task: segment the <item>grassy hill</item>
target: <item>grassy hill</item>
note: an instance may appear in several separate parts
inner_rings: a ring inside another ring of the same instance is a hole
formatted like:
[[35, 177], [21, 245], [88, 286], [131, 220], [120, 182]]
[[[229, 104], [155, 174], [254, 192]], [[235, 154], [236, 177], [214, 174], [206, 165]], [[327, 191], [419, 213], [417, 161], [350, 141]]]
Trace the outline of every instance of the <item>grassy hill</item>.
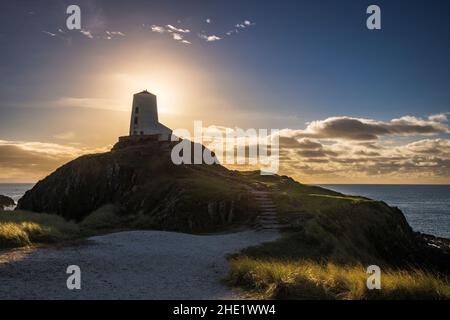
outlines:
[[[347, 196], [339, 193], [318, 187], [303, 185], [287, 177], [261, 177], [253, 175], [253, 179], [270, 190], [277, 205], [279, 218], [289, 224], [290, 228], [284, 232], [280, 240], [244, 250], [230, 258], [231, 269], [226, 281], [232, 286], [237, 286], [247, 290], [251, 297], [268, 299], [450, 299], [450, 241], [441, 239], [441, 249], [431, 245], [420, 235], [413, 232], [401, 211], [382, 202], [360, 197]], [[370, 265], [378, 265], [382, 271], [382, 290], [368, 290], [366, 286], [367, 275], [366, 268]]]
[[[276, 204], [279, 221], [288, 226], [279, 241], [248, 249], [230, 258], [231, 269], [227, 281], [231, 285], [246, 289], [252, 297], [272, 298], [345, 299], [402, 298], [449, 298], [450, 252], [449, 242], [443, 239], [429, 245], [430, 240], [413, 232], [401, 211], [382, 202], [360, 197], [349, 196], [318, 187], [303, 185], [286, 176], [262, 176], [257, 172], [243, 172], [231, 171], [219, 165], [173, 165], [170, 159], [170, 148], [154, 141], [134, 145], [117, 145], [111, 152], [81, 157], [65, 165], [40, 182], [19, 201], [17, 212], [0, 214], [0, 249], [45, 243], [58, 243], [104, 232], [138, 229], [167, 230], [194, 233], [208, 233], [241, 228], [251, 228], [256, 218], [258, 209], [251, 190], [267, 190]], [[368, 291], [365, 286], [366, 267], [373, 264], [381, 266], [385, 291]]]
[[107, 153], [83, 156], [63, 166], [41, 181], [20, 200], [17, 209], [59, 215], [68, 220], [80, 222], [92, 213], [106, 206], [119, 216], [124, 226], [191, 232], [209, 232], [218, 231], [248, 222], [253, 218], [256, 212], [252, 204], [245, 181], [235, 180], [231, 184], [227, 179], [233, 176], [232, 172], [219, 165], [174, 165], [171, 160], [169, 150], [156, 141], [114, 149]]

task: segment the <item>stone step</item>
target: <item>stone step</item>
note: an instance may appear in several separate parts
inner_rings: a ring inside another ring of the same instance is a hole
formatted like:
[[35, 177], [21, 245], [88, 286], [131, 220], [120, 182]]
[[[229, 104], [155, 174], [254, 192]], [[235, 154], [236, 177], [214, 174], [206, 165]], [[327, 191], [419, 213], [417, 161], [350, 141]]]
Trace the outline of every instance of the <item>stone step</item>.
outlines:
[[258, 222], [262, 224], [269, 223], [278, 223], [278, 218], [274, 217], [276, 218], [268, 219], [263, 219], [259, 218], [258, 221]]
[[277, 223], [266, 223], [260, 224], [262, 223], [258, 223], [253, 226], [258, 230], [263, 230], [261, 229], [267, 230], [271, 229], [274, 230], [278, 230], [289, 227], [289, 225]]
[[279, 229], [287, 227], [286, 225], [278, 224], [273, 224], [269, 225], [262, 225], [262, 228], [265, 229]]
[[264, 216], [260, 215], [259, 217], [258, 215], [258, 218], [263, 219], [272, 219], [276, 220], [279, 218], [275, 215], [270, 215], [270, 216], [268, 215]]
[[260, 214], [256, 217], [258, 218], [265, 219], [278, 219], [278, 215], [276, 214]]
[[278, 221], [259, 221], [258, 223], [260, 226], [273, 225], [279, 225]]
[[269, 226], [271, 227], [265, 226], [264, 226], [260, 229], [265, 230], [279, 230], [280, 228], [276, 226], [275, 227]]

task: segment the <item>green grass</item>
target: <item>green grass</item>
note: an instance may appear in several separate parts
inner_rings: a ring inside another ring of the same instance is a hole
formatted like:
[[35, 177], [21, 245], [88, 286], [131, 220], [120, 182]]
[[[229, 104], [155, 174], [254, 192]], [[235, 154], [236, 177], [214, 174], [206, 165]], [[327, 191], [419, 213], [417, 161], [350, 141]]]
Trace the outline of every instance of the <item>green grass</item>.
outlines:
[[[449, 278], [434, 271], [426, 271], [422, 268], [409, 266], [402, 258], [403, 266], [396, 266], [381, 253], [374, 250], [367, 244], [355, 245], [355, 239], [349, 240], [344, 237], [340, 238], [314, 225], [306, 227], [308, 232], [299, 231], [286, 233], [279, 240], [254, 247], [247, 248], [229, 258], [230, 268], [226, 281], [230, 286], [239, 287], [247, 291], [251, 298], [262, 299], [386, 299], [450, 299], [450, 285]], [[365, 267], [373, 264], [379, 265], [382, 271], [381, 280], [382, 290], [368, 290], [366, 286], [367, 275]]]
[[[280, 219], [291, 226], [277, 241], [246, 249], [230, 258], [230, 271], [226, 280], [229, 285], [245, 289], [252, 298], [273, 299], [450, 299], [450, 285], [448, 277], [436, 272], [434, 267], [420, 261], [421, 248], [406, 220], [399, 210], [379, 201], [375, 201], [363, 197], [349, 196], [318, 187], [303, 185], [287, 177], [261, 177], [249, 172], [247, 178], [271, 191]], [[382, 290], [368, 290], [366, 286], [367, 275], [365, 267], [374, 264], [380, 266], [382, 271]]]
[[111, 230], [118, 229], [126, 227], [126, 219], [118, 215], [118, 209], [113, 205], [109, 204], [101, 207], [90, 214], [81, 221], [79, 225], [85, 232], [89, 231], [92, 232], [104, 230]]
[[231, 270], [227, 279], [229, 284], [245, 288], [252, 298], [267, 299], [304, 299], [313, 300], [317, 299], [342, 300], [385, 299], [389, 300], [412, 299], [450, 299], [450, 283], [448, 278], [435, 274], [416, 269], [402, 270], [382, 269], [380, 290], [368, 290], [366, 284], [368, 275], [363, 265], [340, 265], [333, 263], [321, 263], [305, 260], [288, 260], [288, 261], [257, 259], [247, 256], [234, 257], [230, 262]]
[[[231, 227], [246, 225], [253, 220], [256, 211], [255, 202], [247, 194], [249, 186], [271, 191], [280, 218], [290, 225], [289, 231], [279, 240], [256, 247], [248, 248], [230, 258], [230, 271], [226, 280], [230, 285], [245, 288], [252, 297], [268, 299], [450, 299], [448, 278], [432, 271], [423, 264], [417, 264], [418, 259], [416, 253], [421, 250], [411, 229], [400, 211], [381, 202], [360, 197], [348, 196], [318, 187], [302, 185], [287, 177], [263, 177], [254, 172], [225, 174], [211, 167], [191, 166], [192, 173], [179, 176], [176, 181], [168, 176], [152, 179], [127, 198], [128, 206], [106, 205], [83, 217], [79, 223], [68, 222], [59, 216], [18, 211], [10, 212], [0, 212], [0, 249], [62, 242], [102, 233], [125, 230], [150, 229], [200, 233], [227, 230]], [[377, 264], [382, 268], [382, 290], [367, 290], [365, 266]]]
[[40, 244], [57, 243], [78, 238], [81, 236], [79, 225], [65, 220], [61, 217], [54, 215], [40, 214], [23, 211], [0, 211], [0, 250], [4, 249], [36, 245]]
[[58, 215], [50, 214], [36, 213], [24, 211], [0, 211], [0, 250], [22, 247], [34, 246], [46, 244], [59, 244], [78, 240], [95, 235], [125, 230], [148, 229], [152, 229], [153, 226], [145, 224], [144, 218], [139, 215], [129, 215], [123, 216], [119, 215], [116, 207], [112, 205], [105, 205], [91, 213], [79, 223], [68, 221]]

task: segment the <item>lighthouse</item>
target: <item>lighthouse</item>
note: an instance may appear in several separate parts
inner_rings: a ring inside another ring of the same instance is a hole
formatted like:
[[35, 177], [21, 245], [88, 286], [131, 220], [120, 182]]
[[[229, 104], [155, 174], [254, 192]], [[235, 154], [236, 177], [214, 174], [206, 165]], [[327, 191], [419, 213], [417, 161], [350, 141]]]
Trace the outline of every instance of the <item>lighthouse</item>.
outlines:
[[129, 134], [130, 137], [143, 136], [158, 136], [158, 140], [163, 141], [170, 140], [172, 130], [160, 123], [158, 119], [157, 100], [157, 96], [145, 90], [141, 92], [134, 94], [133, 99]]

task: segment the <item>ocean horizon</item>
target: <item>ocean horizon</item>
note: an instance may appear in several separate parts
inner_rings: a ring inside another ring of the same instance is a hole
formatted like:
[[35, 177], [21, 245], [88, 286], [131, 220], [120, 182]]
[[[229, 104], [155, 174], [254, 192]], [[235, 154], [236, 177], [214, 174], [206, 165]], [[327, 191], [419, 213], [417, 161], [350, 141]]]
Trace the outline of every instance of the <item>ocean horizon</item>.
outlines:
[[422, 184], [424, 185], [400, 184], [321, 184], [319, 186], [349, 195], [361, 196], [386, 202], [390, 206], [398, 207], [404, 213], [407, 220], [411, 227], [416, 231], [444, 238], [450, 238], [450, 185], [440, 185]]
[[[422, 185], [390, 184], [321, 184], [317, 186], [333, 190], [348, 195], [361, 196], [386, 202], [388, 205], [398, 207], [405, 215], [408, 222], [415, 231], [426, 233], [436, 236], [450, 239], [450, 185], [436, 185], [426, 184]], [[25, 192], [33, 187], [35, 183], [0, 183], [0, 195], [5, 195], [11, 197], [16, 202], [23, 196]]]

